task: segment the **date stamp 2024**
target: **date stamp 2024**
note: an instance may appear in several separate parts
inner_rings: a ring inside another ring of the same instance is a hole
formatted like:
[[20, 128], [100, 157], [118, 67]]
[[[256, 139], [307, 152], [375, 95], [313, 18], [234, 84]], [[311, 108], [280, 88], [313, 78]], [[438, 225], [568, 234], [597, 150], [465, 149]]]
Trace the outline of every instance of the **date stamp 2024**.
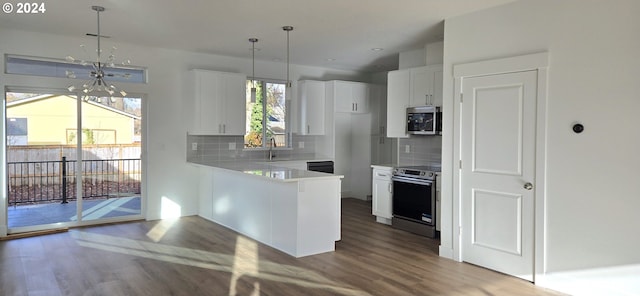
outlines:
[[45, 2], [38, 3], [34, 2], [19, 2], [15, 3], [5, 2], [2, 6], [2, 11], [7, 14], [15, 13], [16, 14], [41, 14], [46, 12]]

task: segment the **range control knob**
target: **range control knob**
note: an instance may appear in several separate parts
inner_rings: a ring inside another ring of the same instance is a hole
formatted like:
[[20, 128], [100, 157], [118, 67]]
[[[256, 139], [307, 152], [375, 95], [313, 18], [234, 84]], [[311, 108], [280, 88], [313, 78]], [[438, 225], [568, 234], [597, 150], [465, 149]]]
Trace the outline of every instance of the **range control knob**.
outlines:
[[429, 174], [429, 177], [433, 177], [434, 175], [433, 171], [432, 173], [431, 171]]

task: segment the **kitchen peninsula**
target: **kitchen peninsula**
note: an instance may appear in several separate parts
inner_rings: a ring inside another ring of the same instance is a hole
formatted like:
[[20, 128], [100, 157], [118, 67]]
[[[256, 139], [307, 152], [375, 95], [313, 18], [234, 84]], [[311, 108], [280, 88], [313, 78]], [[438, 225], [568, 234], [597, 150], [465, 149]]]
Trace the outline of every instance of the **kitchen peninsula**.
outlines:
[[340, 240], [340, 203], [341, 175], [328, 174], [278, 166], [277, 163], [236, 162], [224, 163], [212, 164], [197, 164], [201, 171], [199, 209], [199, 216], [229, 228], [295, 257], [301, 257], [335, 250], [335, 241]]

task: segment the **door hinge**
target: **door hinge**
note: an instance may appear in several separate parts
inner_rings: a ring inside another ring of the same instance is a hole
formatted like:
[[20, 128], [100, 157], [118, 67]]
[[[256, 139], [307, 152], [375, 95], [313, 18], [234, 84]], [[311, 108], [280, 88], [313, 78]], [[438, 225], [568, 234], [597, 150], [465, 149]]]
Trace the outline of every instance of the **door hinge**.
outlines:
[[462, 169], [462, 160], [459, 160], [459, 169]]
[[463, 100], [463, 93], [460, 93], [460, 101], [462, 104]]

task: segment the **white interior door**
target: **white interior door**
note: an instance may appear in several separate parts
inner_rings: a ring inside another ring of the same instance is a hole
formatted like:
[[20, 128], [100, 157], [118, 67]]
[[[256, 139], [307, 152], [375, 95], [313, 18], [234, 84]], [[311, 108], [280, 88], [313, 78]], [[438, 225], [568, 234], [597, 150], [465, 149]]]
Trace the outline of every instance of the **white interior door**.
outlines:
[[462, 211], [462, 260], [468, 262], [532, 281], [534, 270], [534, 216], [535, 138], [537, 83], [537, 71], [520, 72], [467, 78], [463, 79], [461, 158], [462, 162], [461, 179]]

